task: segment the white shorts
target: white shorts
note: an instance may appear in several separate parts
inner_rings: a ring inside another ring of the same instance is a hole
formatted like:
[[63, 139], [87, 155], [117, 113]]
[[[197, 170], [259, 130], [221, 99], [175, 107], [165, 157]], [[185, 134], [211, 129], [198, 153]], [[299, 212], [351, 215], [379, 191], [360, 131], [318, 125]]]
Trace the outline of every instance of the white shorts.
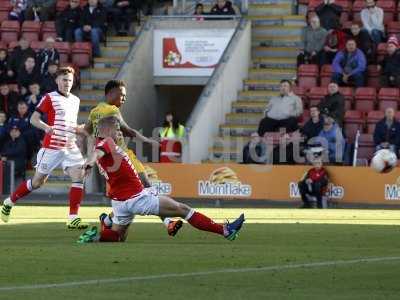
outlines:
[[131, 224], [133, 220], [135, 215], [159, 215], [159, 199], [157, 195], [153, 193], [148, 189], [144, 189], [139, 195], [133, 198], [129, 199], [125, 201], [120, 201], [112, 200], [112, 208], [114, 216], [112, 222], [118, 225], [127, 225]]
[[36, 169], [39, 173], [48, 175], [56, 168], [61, 165], [64, 171], [69, 167], [78, 166], [83, 166], [84, 162], [83, 156], [78, 148], [72, 149], [58, 150], [43, 148], [41, 148], [37, 155], [37, 160]]

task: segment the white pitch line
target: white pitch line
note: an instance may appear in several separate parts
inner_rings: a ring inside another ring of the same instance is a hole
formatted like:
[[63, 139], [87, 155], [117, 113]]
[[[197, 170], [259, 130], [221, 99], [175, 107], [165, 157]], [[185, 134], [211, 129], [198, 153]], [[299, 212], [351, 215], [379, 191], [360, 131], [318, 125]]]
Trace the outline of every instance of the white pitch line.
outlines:
[[176, 278], [180, 278], [221, 274], [249, 273], [254, 272], [259, 272], [278, 271], [294, 269], [309, 268], [332, 266], [350, 265], [353, 264], [377, 262], [392, 261], [400, 260], [400, 257], [378, 257], [374, 258], [365, 258], [349, 260], [327, 261], [309, 263], [297, 264], [279, 265], [262, 267], [250, 268], [224, 269], [208, 271], [184, 273], [170, 273], [155, 275], [141, 276], [125, 277], [119, 278], [99, 279], [80, 281], [67, 282], [63, 283], [44, 284], [0, 287], [0, 291], [36, 290], [38, 289], [57, 288], [62, 288], [78, 286], [93, 285], [117, 283], [163, 279]]

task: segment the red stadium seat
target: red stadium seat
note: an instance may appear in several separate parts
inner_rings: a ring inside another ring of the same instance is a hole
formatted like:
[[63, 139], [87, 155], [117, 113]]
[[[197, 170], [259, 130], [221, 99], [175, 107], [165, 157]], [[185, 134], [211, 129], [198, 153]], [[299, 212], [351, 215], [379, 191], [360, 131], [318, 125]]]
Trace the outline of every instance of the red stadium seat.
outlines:
[[387, 24], [393, 21], [396, 11], [396, 4], [394, 0], [378, 0], [377, 2], [377, 6], [383, 9], [384, 13], [384, 24]]
[[367, 86], [377, 88], [381, 87], [380, 86], [380, 71], [378, 71], [377, 65], [369, 65], [367, 70], [368, 75], [367, 82]]
[[376, 123], [380, 121], [380, 120], [384, 118], [384, 112], [380, 111], [370, 111], [367, 116], [367, 131], [368, 133], [372, 133], [374, 132]]
[[317, 81], [319, 70], [318, 65], [312, 65], [314, 64], [306, 65], [308, 64], [304, 64], [299, 66], [297, 73], [298, 83], [299, 86], [307, 88], [311, 88], [317, 86]]
[[45, 42], [41, 41], [32, 41], [30, 46], [31, 46], [32, 49], [36, 52], [37, 52], [42, 49], [44, 49], [45, 45]]
[[330, 65], [323, 65], [321, 69], [320, 75], [321, 81], [321, 86], [329, 86], [327, 85], [331, 82], [332, 72], [333, 74], [332, 66]]
[[57, 35], [55, 26], [55, 22], [49, 21], [47, 21], [42, 24], [42, 31], [41, 29], [42, 36], [42, 40], [46, 40], [46, 38], [50, 37], [54, 37], [52, 38], [56, 39]]
[[359, 129], [361, 133], [365, 124], [365, 119], [364, 121], [363, 114], [359, 111], [346, 111], [345, 116], [344, 123], [344, 127], [346, 135], [351, 143], [352, 142], [353, 142], [355, 138], [357, 132]]
[[19, 43], [16, 39], [15, 41], [13, 41], [8, 44], [8, 52], [11, 52], [13, 49], [19, 45]]
[[312, 88], [311, 88], [308, 94], [309, 102], [309, 106], [318, 105], [321, 101], [326, 94], [327, 96], [327, 88], [325, 87], [314, 87]]
[[71, 52], [71, 47], [69, 43], [67, 42], [56, 42], [55, 45], [55, 50], [56, 48], [59, 52], [60, 56], [60, 63], [66, 63], [70, 60], [69, 59]]
[[307, 93], [307, 89], [306, 89], [302, 87], [297, 86], [293, 86], [293, 93], [300, 97], [301, 98], [303, 102], [303, 106], [306, 107], [307, 107], [308, 103]]
[[375, 152], [375, 146], [372, 134], [360, 134], [359, 139], [358, 158], [363, 158], [369, 160], [370, 160]]
[[387, 32], [388, 36], [396, 35], [399, 40], [400, 36], [400, 22], [390, 22], [387, 27]]
[[303, 113], [299, 118], [299, 124], [300, 126], [304, 126], [304, 125], [310, 118], [310, 111], [305, 109], [304, 111], [303, 109]]
[[363, 0], [357, 0], [355, 1], [354, 1], [352, 9], [353, 16], [353, 20], [357, 22], [361, 22], [361, 19], [360, 14], [361, 10], [365, 8], [365, 1]]
[[377, 96], [376, 89], [372, 87], [361, 87], [356, 89], [355, 96], [355, 109], [361, 112], [368, 112], [372, 110], [374, 110], [374, 108], [376, 101]]
[[92, 57], [92, 48], [91, 43], [85, 42], [77, 42], [72, 44], [72, 58], [71, 62], [80, 68], [88, 67], [91, 65]]
[[21, 37], [23, 37], [29, 41], [38, 41], [39, 39], [40, 34], [41, 30], [41, 22], [33, 21], [24, 21], [21, 28]]
[[345, 100], [345, 110], [351, 110], [353, 106], [354, 99], [354, 95], [353, 88], [351, 87], [339, 87], [339, 92], [344, 96]]
[[0, 29], [1, 33], [1, 40], [4, 42], [9, 43], [18, 39], [20, 32], [20, 25], [18, 21], [2, 21]]
[[384, 57], [386, 53], [387, 44], [385, 43], [380, 43], [377, 48], [378, 62], [380, 62]]
[[0, 4], [0, 23], [6, 20], [8, 20], [8, 15], [12, 8], [11, 1], [5, 1], [7, 2], [1, 1]]
[[378, 106], [379, 110], [383, 111], [387, 108], [391, 107], [397, 110], [400, 96], [400, 90], [397, 88], [381, 88], [378, 95]]

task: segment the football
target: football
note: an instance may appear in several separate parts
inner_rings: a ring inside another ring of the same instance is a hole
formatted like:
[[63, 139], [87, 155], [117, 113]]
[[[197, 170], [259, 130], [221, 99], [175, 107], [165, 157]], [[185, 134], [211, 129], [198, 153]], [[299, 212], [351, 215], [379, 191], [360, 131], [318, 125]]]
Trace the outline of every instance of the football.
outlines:
[[387, 149], [384, 149], [377, 151], [372, 159], [370, 167], [375, 171], [379, 173], [386, 173], [391, 171], [397, 164], [397, 158], [395, 154], [391, 151]]

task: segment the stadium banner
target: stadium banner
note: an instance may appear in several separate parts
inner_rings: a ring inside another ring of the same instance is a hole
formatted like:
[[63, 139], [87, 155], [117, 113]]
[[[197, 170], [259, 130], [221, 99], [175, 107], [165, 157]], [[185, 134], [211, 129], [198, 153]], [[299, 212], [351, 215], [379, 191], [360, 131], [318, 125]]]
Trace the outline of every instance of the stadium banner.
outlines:
[[[197, 198], [232, 199], [275, 200], [280, 201], [299, 200], [300, 196], [297, 183], [311, 166], [279, 166], [257, 165], [225, 164], [172, 164], [148, 163], [146, 167], [149, 178], [160, 194], [168, 195], [179, 198]], [[352, 203], [381, 204], [400, 204], [400, 169], [398, 168], [389, 173], [379, 174], [367, 167], [327, 167], [331, 181], [328, 192], [331, 198], [339, 202]]]
[[234, 33], [234, 29], [155, 29], [153, 37], [153, 49], [154, 71], [154, 76], [170, 76], [199, 77], [210, 76], [217, 65]]

